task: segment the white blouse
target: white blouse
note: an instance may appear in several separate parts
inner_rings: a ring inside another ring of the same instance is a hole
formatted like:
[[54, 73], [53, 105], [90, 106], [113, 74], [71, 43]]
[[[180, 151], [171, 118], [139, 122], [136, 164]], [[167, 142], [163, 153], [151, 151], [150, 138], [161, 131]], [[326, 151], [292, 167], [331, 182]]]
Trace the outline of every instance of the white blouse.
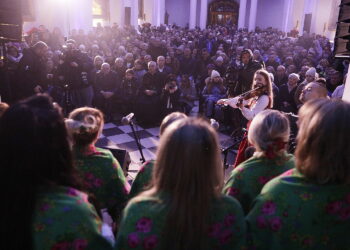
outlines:
[[[263, 95], [258, 98], [254, 100], [253, 100], [252, 104], [250, 108], [246, 108], [245, 105], [248, 105], [251, 100], [252, 99], [247, 100], [243, 100], [243, 104], [241, 108], [240, 108], [244, 117], [248, 120], [252, 120], [258, 113], [264, 110], [268, 107], [270, 101], [268, 96], [267, 95]], [[229, 105], [234, 108], [238, 108], [237, 104], [239, 97], [235, 97], [235, 98], [226, 99], [223, 103]]]

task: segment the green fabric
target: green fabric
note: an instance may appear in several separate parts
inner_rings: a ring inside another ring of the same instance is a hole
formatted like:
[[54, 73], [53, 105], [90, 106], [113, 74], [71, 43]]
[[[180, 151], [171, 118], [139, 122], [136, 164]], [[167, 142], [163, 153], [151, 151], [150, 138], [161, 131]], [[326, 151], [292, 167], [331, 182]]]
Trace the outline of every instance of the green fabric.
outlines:
[[133, 198], [134, 197], [143, 191], [148, 187], [150, 183], [152, 178], [152, 174], [154, 166], [155, 161], [153, 159], [152, 161], [146, 162], [140, 169], [133, 183], [132, 184], [131, 189], [129, 195], [129, 199]]
[[[124, 211], [123, 216], [117, 237], [115, 249], [160, 249], [161, 239], [168, 210], [168, 206], [165, 198], [158, 196], [153, 197], [138, 197], [131, 200]], [[245, 244], [246, 226], [244, 220], [244, 216], [240, 205], [234, 198], [223, 195], [219, 199], [212, 203], [210, 214], [208, 229], [208, 234], [204, 236], [208, 241], [208, 249], [239, 249]]]
[[43, 188], [38, 195], [33, 221], [33, 235], [34, 249], [103, 249], [111, 249], [112, 247], [101, 235], [101, 222], [93, 206], [88, 202], [86, 194], [72, 188], [59, 186], [61, 187]]
[[289, 154], [284, 155], [288, 160], [282, 164], [278, 163], [282, 160], [279, 158], [273, 159], [269, 159], [265, 157], [253, 157], [247, 160], [239, 165], [232, 171], [230, 176], [224, 188], [223, 193], [235, 197], [241, 204], [246, 215], [248, 213], [251, 207], [253, 201], [257, 195], [259, 195], [261, 190], [266, 183], [270, 180], [278, 176], [288, 170], [294, 167], [294, 157]]
[[127, 202], [128, 193], [130, 188], [126, 180], [123, 172], [118, 162], [109, 150], [98, 148], [92, 146], [87, 149], [83, 150], [79, 148], [75, 147], [73, 151], [75, 158], [75, 165], [84, 182], [84, 185], [87, 191], [95, 196], [99, 208], [117, 209], [115, 210], [120, 212]]
[[265, 185], [260, 195], [255, 199], [253, 208], [247, 217], [248, 226], [251, 230], [250, 243], [254, 249], [282, 249], [286, 250], [305, 249], [314, 249], [335, 250], [350, 249], [350, 239], [349, 235], [350, 223], [350, 185], [316, 185], [309, 182], [300, 174], [294, 171], [288, 171], [291, 175], [284, 174], [274, 179]]

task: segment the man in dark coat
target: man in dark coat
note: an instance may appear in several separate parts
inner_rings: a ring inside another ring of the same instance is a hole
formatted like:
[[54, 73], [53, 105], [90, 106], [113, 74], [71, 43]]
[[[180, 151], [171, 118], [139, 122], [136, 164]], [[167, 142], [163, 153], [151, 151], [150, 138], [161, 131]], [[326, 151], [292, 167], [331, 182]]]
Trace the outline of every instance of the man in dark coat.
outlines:
[[245, 92], [250, 90], [252, 85], [254, 75], [257, 70], [262, 69], [262, 65], [257, 61], [253, 60], [253, 54], [251, 50], [250, 49], [246, 49], [242, 51], [241, 56], [241, 63], [240, 67], [238, 71], [238, 80], [237, 84], [235, 88], [235, 94], [237, 95]]
[[143, 123], [149, 125], [153, 124], [159, 121], [160, 117], [159, 115], [160, 113], [160, 97], [164, 84], [162, 75], [157, 71], [157, 66], [155, 62], [151, 60], [148, 64], [149, 71], [143, 76], [143, 80], [139, 92], [138, 102], [138, 106], [137, 119]]
[[299, 80], [299, 76], [300, 75], [293, 73], [289, 75], [287, 83], [280, 86], [279, 97], [280, 104], [279, 102], [280, 107], [278, 109], [284, 112], [290, 113], [289, 112], [296, 114], [298, 109], [294, 99], [295, 93], [297, 89], [297, 85]]
[[17, 95], [17, 99], [25, 98], [30, 96], [34, 94], [43, 92], [45, 89], [43, 82], [45, 78], [45, 67], [43, 61], [43, 59], [47, 51], [48, 47], [44, 42], [39, 41], [30, 48], [23, 51], [23, 56], [19, 63], [17, 71], [17, 78], [16, 85], [17, 93], [14, 93]]
[[87, 54], [82, 52], [75, 47], [75, 41], [71, 39], [67, 41], [67, 49], [64, 54], [64, 62], [59, 67], [58, 71], [60, 76], [63, 80], [69, 87], [71, 91], [72, 97], [72, 101], [73, 105], [77, 108], [85, 106], [92, 106], [93, 93], [93, 89], [91, 83], [91, 79], [89, 79], [90, 73], [93, 68], [93, 61]]
[[195, 60], [192, 58], [191, 53], [191, 49], [189, 48], [185, 48], [183, 57], [180, 60], [180, 74], [185, 74], [191, 76], [193, 76], [196, 68]]
[[112, 109], [113, 101], [117, 98], [120, 87], [120, 83], [117, 76], [116, 72], [112, 71], [110, 65], [107, 63], [103, 63], [100, 71], [96, 74], [96, 78], [94, 88], [94, 101], [96, 106], [104, 112], [107, 118], [105, 119], [110, 120], [112, 115]]

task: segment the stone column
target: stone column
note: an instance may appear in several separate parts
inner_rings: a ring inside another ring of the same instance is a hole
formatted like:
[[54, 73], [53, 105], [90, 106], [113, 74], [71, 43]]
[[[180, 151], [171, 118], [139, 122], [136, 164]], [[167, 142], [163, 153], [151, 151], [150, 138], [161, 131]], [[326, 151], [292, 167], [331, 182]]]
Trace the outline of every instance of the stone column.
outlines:
[[257, 8], [257, 1], [259, 0], [251, 0], [250, 12], [249, 19], [249, 31], [251, 31], [255, 30], [256, 26], [256, 22]]
[[240, 0], [239, 14], [238, 21], [238, 26], [239, 30], [240, 28], [244, 28], [245, 26], [246, 9], [247, 7], [247, 0]]
[[200, 27], [201, 29], [205, 29], [207, 24], [207, 17], [208, 13], [207, 9], [208, 5], [208, 0], [199, 0], [201, 1], [200, 14]]
[[197, 5], [197, 0], [190, 0], [190, 14], [189, 27], [190, 29], [194, 29], [196, 25], [196, 21]]
[[131, 25], [135, 27], [137, 30], [138, 24], [139, 7], [138, 3], [140, 2], [137, 0], [132, 0], [132, 4], [131, 9], [132, 7], [131, 13], [132, 11], [131, 20]]
[[153, 0], [152, 17], [152, 25], [157, 26], [159, 25], [159, 2], [161, 1], [157, 0]]
[[294, 0], [285, 0], [284, 7], [284, 17], [282, 29], [285, 32], [290, 32], [293, 27], [293, 22], [292, 18], [293, 16], [293, 12]]

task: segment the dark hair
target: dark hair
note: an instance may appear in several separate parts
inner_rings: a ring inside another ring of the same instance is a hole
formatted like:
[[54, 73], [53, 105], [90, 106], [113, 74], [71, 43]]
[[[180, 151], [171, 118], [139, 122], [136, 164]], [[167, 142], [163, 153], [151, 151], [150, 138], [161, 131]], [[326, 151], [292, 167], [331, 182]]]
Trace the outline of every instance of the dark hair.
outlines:
[[319, 84], [321, 86], [325, 88], [326, 88], [326, 84], [327, 82], [325, 78], [319, 78], [316, 80], [314, 81]]
[[36, 50], [37, 49], [49, 48], [48, 47], [46, 43], [42, 41], [39, 41], [35, 43], [32, 47], [32, 48]]
[[[13, 249], [33, 249], [32, 236], [32, 222], [36, 201], [38, 188], [42, 186], [57, 185], [69, 186], [79, 188], [75, 170], [72, 164], [72, 158], [63, 117], [59, 109], [54, 106], [48, 96], [42, 95], [38, 95], [27, 99], [12, 106], [5, 112], [0, 121], [0, 166], [2, 166], [2, 176], [5, 177], [1, 182], [0, 195], [5, 202], [1, 207], [1, 213], [3, 218], [1, 222], [3, 239], [1, 244], [9, 245]], [[20, 236], [21, 240], [16, 239]]]
[[251, 61], [253, 57], [253, 52], [249, 49], [245, 49], [241, 52], [240, 59], [241, 61], [242, 59], [243, 54], [249, 54], [250, 58]]
[[134, 75], [134, 70], [132, 69], [127, 69], [125, 73], [128, 74]]

